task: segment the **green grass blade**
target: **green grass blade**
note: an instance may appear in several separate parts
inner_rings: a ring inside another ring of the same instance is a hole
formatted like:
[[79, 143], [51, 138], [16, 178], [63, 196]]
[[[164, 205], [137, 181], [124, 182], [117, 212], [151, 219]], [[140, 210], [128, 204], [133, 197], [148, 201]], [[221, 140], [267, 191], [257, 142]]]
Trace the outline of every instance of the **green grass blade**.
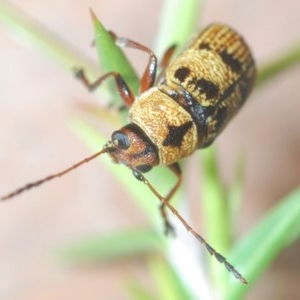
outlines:
[[191, 300], [193, 299], [190, 294], [187, 290], [179, 274], [175, 272], [169, 264], [160, 256], [152, 256], [149, 260], [149, 266], [154, 280], [159, 290], [159, 295], [158, 299], [187, 300]]
[[[203, 172], [203, 180], [200, 191], [204, 213], [202, 217], [204, 219], [205, 235], [210, 244], [219, 252], [225, 255], [228, 251], [231, 241], [231, 226], [229, 205], [224, 185], [223, 184], [219, 173], [216, 156], [216, 150], [213, 146], [203, 150], [201, 152]], [[222, 281], [220, 269], [221, 266], [212, 261], [210, 262], [211, 270], [214, 281], [216, 285], [220, 285]]]
[[106, 262], [108, 261], [136, 255], [153, 253], [163, 248], [163, 240], [154, 232], [150, 230], [130, 230], [114, 233], [110, 233], [106, 236], [92, 237], [88, 238], [86, 237], [82, 240], [64, 247], [64, 249], [59, 250], [59, 257], [61, 257], [64, 262], [73, 263], [92, 263], [96, 261], [102, 262]]
[[163, 6], [160, 21], [159, 31], [157, 36], [155, 48], [158, 55], [161, 56], [167, 48], [171, 45], [178, 45], [180, 48], [190, 37], [191, 39], [191, 34], [196, 33], [197, 26], [199, 22], [200, 18], [199, 17], [201, 14], [204, 1], [202, 0], [188, 0], [184, 1], [178, 0], [167, 0], [163, 2]]
[[35, 20], [30, 19], [23, 13], [20, 10], [14, 9], [12, 5], [8, 5], [0, 1], [0, 20], [10, 31], [12, 37], [19, 42], [33, 49], [67, 69], [71, 70], [76, 65], [84, 65], [88, 67], [92, 73], [96, 73], [96, 66], [88, 59], [83, 57], [83, 55], [79, 53], [62, 39], [57, 36]]
[[235, 232], [236, 224], [236, 220], [239, 214], [239, 212], [241, 204], [243, 197], [245, 177], [245, 158], [243, 154], [239, 154], [237, 157], [234, 168], [234, 173], [233, 178], [227, 190], [227, 200], [229, 204], [229, 221], [231, 222], [230, 227], [231, 227], [230, 231], [233, 233]]
[[[103, 26], [97, 18], [91, 9], [91, 14], [95, 32], [95, 44], [97, 49], [99, 60], [103, 73], [107, 73], [113, 71], [120, 73], [133, 92], [136, 93], [138, 92], [139, 80], [137, 75], [131, 64], [128, 60], [119, 46], [117, 46], [109, 33]], [[115, 87], [114, 85], [113, 92], [117, 91], [116, 85]]]
[[232, 262], [236, 265], [243, 265], [243, 273], [249, 282], [248, 286], [239, 285], [234, 282], [230, 281], [227, 291], [226, 299], [231, 300], [241, 299], [251, 287], [258, 278], [283, 250], [292, 242], [300, 238], [300, 228], [299, 224], [300, 216], [300, 187], [287, 196], [272, 210], [266, 216], [235, 248], [231, 255], [230, 254]]
[[127, 283], [126, 288], [128, 291], [131, 297], [129, 298], [132, 300], [156, 300], [157, 298], [157, 297], [148, 291], [140, 284], [134, 281], [129, 281], [131, 282]]
[[256, 84], [256, 87], [261, 87], [272, 79], [279, 74], [280, 74], [294, 66], [300, 63], [300, 42], [299, 42], [294, 45], [290, 47], [282, 54], [272, 61], [264, 65], [259, 69], [258, 76]]

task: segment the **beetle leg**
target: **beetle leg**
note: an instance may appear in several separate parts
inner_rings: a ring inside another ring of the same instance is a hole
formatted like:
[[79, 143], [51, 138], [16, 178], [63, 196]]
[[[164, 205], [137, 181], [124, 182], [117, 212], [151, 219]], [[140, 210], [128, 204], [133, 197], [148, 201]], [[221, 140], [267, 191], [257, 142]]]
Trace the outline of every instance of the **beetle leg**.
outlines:
[[95, 81], [92, 83], [89, 81], [83, 69], [74, 69], [75, 73], [75, 76], [91, 91], [92, 91], [99, 87], [104, 80], [111, 76], [113, 76], [115, 80], [117, 87], [119, 93], [125, 105], [129, 107], [134, 102], [135, 98], [134, 94], [133, 93], [125, 81], [119, 73], [115, 72], [109, 72], [105, 74], [100, 77]]
[[[175, 193], [179, 187], [182, 181], [182, 172], [180, 167], [178, 163], [174, 163], [171, 165], [167, 167], [177, 176], [177, 181], [176, 183], [165, 198], [165, 199], [168, 203], [172, 197]], [[164, 220], [165, 232], [166, 235], [170, 234], [175, 235], [175, 231], [168, 218], [166, 210], [166, 205], [163, 203], [162, 202], [159, 208], [160, 208], [160, 212], [163, 219]]]
[[129, 39], [124, 37], [120, 37], [116, 36], [113, 32], [109, 31], [116, 44], [120, 47], [125, 47], [137, 49], [145, 52], [149, 54], [149, 60], [144, 72], [140, 81], [140, 93], [141, 93], [147, 90], [153, 86], [156, 78], [157, 64], [157, 58], [153, 51], [147, 47]]
[[163, 56], [159, 63], [159, 67], [161, 71], [165, 69], [169, 64], [170, 60], [172, 57], [175, 51], [177, 46], [175, 45], [170, 46], [168, 49], [167, 49], [163, 55]]

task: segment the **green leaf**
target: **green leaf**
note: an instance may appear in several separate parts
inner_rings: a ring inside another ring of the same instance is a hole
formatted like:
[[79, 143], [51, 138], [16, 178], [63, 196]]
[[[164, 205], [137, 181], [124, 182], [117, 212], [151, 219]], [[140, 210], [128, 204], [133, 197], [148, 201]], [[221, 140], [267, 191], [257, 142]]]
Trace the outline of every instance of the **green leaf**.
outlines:
[[160, 256], [156, 256], [152, 255], [149, 260], [149, 266], [154, 279], [158, 287], [160, 296], [159, 295], [158, 299], [187, 300], [193, 300], [190, 294], [185, 286], [183, 281], [179, 274], [175, 272], [171, 266]]
[[259, 69], [258, 76], [256, 84], [256, 87], [260, 87], [264, 85], [276, 76], [280, 74], [294, 66], [300, 63], [300, 42], [298, 41], [297, 43], [291, 46], [287, 49], [285, 50], [283, 54], [279, 55], [278, 56], [277, 58], [272, 61], [268, 63], [266, 63]]
[[230, 256], [232, 261], [236, 266], [240, 265], [243, 266], [242, 272], [249, 282], [247, 286], [240, 285], [230, 280], [225, 299], [232, 300], [241, 299], [259, 277], [284, 249], [300, 237], [300, 227], [299, 223], [300, 217], [300, 187], [282, 199], [280, 203], [266, 215], [264, 219], [248, 233], [240, 243], [236, 245]]
[[[126, 57], [120, 47], [116, 45], [111, 35], [103, 26], [97, 18], [93, 11], [91, 9], [91, 14], [95, 32], [95, 44], [97, 49], [99, 60], [103, 73], [107, 73], [112, 71], [120, 73], [126, 82], [135, 94], [138, 92], [139, 80], [137, 75], [131, 64]], [[117, 88], [114, 84], [114, 88], [112, 89], [112, 93], [117, 92]]]
[[156, 296], [146, 290], [142, 285], [137, 283], [137, 282], [131, 280], [127, 285], [127, 289], [129, 292], [131, 296], [130, 299], [135, 300], [156, 300], [157, 298]]
[[236, 222], [237, 217], [238, 217], [241, 204], [243, 197], [245, 177], [245, 159], [244, 155], [241, 153], [237, 156], [236, 161], [234, 167], [234, 173], [232, 181], [231, 181], [228, 189], [227, 196], [229, 207], [229, 221], [231, 222], [230, 227], [230, 231], [233, 235], [235, 230]]
[[194, 34], [198, 24], [204, 3], [204, 0], [188, 0], [184, 1], [180, 0], [163, 0], [163, 6], [160, 20], [159, 31], [157, 36], [155, 48], [158, 55], [161, 56], [167, 48], [172, 45], [176, 45], [180, 47], [184, 46], [185, 42], [190, 39], [192, 34]]
[[[229, 204], [226, 193], [226, 191], [219, 173], [216, 155], [216, 150], [214, 146], [208, 148], [201, 151], [203, 173], [203, 180], [200, 191], [200, 199], [202, 199], [203, 215], [202, 217], [204, 220], [205, 231], [209, 244], [224, 256], [227, 253], [231, 242], [231, 236], [232, 238]], [[219, 285], [222, 280], [220, 277], [220, 265], [212, 261], [211, 262], [211, 272], [216, 285]]]
[[0, 1], [0, 21], [11, 31], [11, 36], [15, 38], [15, 40], [22, 44], [34, 49], [37, 53], [41, 53], [46, 58], [51, 59], [66, 69], [70, 70], [70, 77], [71, 75], [71, 69], [76, 65], [88, 67], [90, 72], [96, 73], [96, 68], [90, 59], [83, 57], [83, 55], [79, 53], [70, 45], [64, 40], [46, 28], [35, 20], [31, 19], [23, 12], [18, 10], [12, 6], [6, 4], [2, 1]]
[[110, 260], [120, 259], [125, 257], [139, 255], [144, 253], [150, 253], [158, 251], [164, 247], [162, 239], [154, 232], [150, 230], [131, 230], [114, 233], [111, 233], [105, 236], [85, 238], [83, 240], [67, 246], [63, 249], [59, 251], [59, 255], [65, 262], [76, 263], [89, 263], [97, 261], [102, 261], [106, 262]]

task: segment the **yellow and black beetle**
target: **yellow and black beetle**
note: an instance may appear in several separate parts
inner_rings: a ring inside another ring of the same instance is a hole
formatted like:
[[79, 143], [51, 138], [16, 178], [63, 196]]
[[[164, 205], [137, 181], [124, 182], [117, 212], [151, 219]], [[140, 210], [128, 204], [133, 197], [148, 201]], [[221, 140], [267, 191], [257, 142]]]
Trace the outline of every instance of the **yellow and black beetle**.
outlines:
[[[166, 232], [172, 231], [165, 209], [166, 206], [176, 215], [187, 229], [204, 245], [211, 255], [215, 255], [219, 262], [224, 263], [227, 269], [244, 284], [248, 281], [221, 255], [212, 248], [183, 218], [169, 202], [170, 199], [180, 185], [182, 177], [181, 171], [178, 161], [192, 154], [195, 150], [209, 146], [243, 105], [253, 87], [256, 76], [255, 64], [249, 48], [241, 36], [229, 27], [223, 24], [212, 24], [204, 29], [186, 48], [179, 56], [169, 63], [174, 47], [169, 48], [162, 61], [162, 71], [156, 79], [157, 65], [157, 59], [154, 53], [147, 47], [126, 38], [120, 38], [112, 34], [115, 41], [120, 47], [134, 48], [149, 53], [149, 60], [140, 82], [140, 94], [136, 97], [118, 72], [110, 72], [102, 76], [93, 83], [89, 82], [82, 70], [77, 70], [76, 75], [90, 90], [94, 90], [108, 77], [114, 77], [119, 92], [124, 102], [129, 108], [129, 124], [114, 132], [110, 140], [101, 151], [79, 162], [65, 170], [24, 186], [2, 197], [1, 200], [9, 199], [31, 188], [58, 177], [62, 176], [70, 171], [104, 153], [108, 153], [114, 162], [126, 165], [131, 170], [137, 179], [145, 183], [161, 202], [160, 210], [165, 223]], [[177, 177], [177, 182], [166, 197], [161, 196], [143, 175], [157, 165], [167, 166]]]

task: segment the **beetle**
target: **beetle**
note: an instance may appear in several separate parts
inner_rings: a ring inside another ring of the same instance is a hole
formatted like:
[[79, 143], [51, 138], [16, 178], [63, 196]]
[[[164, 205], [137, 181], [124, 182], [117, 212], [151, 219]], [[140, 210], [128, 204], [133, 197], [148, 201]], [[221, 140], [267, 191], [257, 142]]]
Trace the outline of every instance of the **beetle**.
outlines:
[[[163, 57], [161, 65], [163, 70], [156, 76], [158, 66], [157, 59], [152, 50], [132, 40], [111, 34], [116, 44], [121, 47], [135, 48], [149, 54], [149, 61], [140, 81], [140, 94], [136, 97], [120, 74], [112, 71], [102, 76], [92, 83], [88, 80], [83, 69], [76, 69], [76, 76], [91, 91], [97, 88], [105, 80], [110, 77], [114, 78], [119, 93], [124, 103], [129, 109], [129, 123], [120, 129], [112, 133], [111, 140], [104, 146], [102, 150], [64, 170], [28, 184], [0, 198], [2, 200], [7, 200], [27, 190], [40, 185], [55, 178], [60, 177], [95, 158], [102, 154], [107, 153], [115, 163], [122, 164], [131, 169], [135, 177], [149, 188], [161, 202], [160, 209], [167, 234], [173, 232], [173, 228], [168, 219], [166, 208], [176, 215], [184, 226], [203, 244], [210, 254], [215, 256], [219, 262], [224, 263], [227, 269], [238, 279], [243, 283], [247, 283], [246, 279], [219, 253], [214, 249], [192, 228], [171, 204], [170, 200], [181, 184], [182, 174], [178, 161], [189, 156], [198, 149], [204, 148], [210, 145], [244, 104], [254, 86], [256, 75], [255, 63], [249, 48], [242, 37], [235, 31], [227, 25], [214, 23], [203, 30], [195, 39], [191, 41], [178, 57], [171, 61], [175, 47], [170, 47]], [[146, 178], [144, 174], [159, 165], [168, 167], [177, 177], [176, 184], [172, 187], [167, 196], [163, 197]]]

